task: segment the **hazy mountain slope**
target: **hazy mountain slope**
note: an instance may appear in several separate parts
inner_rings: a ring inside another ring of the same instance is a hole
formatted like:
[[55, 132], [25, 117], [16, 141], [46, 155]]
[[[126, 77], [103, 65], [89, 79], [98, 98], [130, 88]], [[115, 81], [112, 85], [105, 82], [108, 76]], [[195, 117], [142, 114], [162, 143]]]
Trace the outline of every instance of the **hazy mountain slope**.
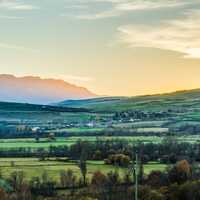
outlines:
[[96, 95], [85, 88], [74, 85], [66, 82], [62, 80], [50, 79], [42, 79], [39, 77], [31, 77], [33, 76], [21, 77], [19, 78], [12, 75], [0, 75], [0, 101], [19, 102], [33, 103], [40, 104], [47, 104], [49, 103], [61, 101], [67, 99], [78, 99], [95, 97]]
[[131, 109], [154, 110], [160, 111], [174, 108], [177, 109], [200, 109], [200, 89], [194, 89], [196, 90], [181, 91], [170, 93], [165, 94], [151, 95], [132, 97], [128, 98], [118, 97], [110, 97], [90, 99], [86, 100], [66, 101], [56, 104], [58, 105], [74, 107], [78, 107], [89, 108], [99, 112], [111, 112], [127, 110]]

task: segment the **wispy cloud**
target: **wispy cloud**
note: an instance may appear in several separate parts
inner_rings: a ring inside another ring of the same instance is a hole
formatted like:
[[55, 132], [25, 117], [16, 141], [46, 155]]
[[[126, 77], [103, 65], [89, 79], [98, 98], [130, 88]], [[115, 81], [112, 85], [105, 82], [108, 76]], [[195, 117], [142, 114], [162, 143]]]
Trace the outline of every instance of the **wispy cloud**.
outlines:
[[89, 7], [89, 6], [84, 4], [79, 4], [81, 5], [66, 5], [65, 8], [68, 9], [79, 9], [77, 10], [88, 9]]
[[16, 5], [12, 5], [7, 8], [10, 10], [19, 10], [24, 11], [22, 10], [26, 11], [25, 10], [27, 11], [30, 10], [34, 10], [39, 9], [39, 7], [31, 5], [25, 4], [14, 4]]
[[0, 8], [1, 8], [9, 10], [27, 11], [39, 9], [39, 8], [40, 7], [36, 6], [30, 4], [26, 4], [20, 1], [14, 0], [0, 0]]
[[[183, 6], [190, 4], [195, 2], [192, 0], [160, 0], [156, 1], [150, 0], [103, 0], [84, 0], [80, 1], [81, 0], [77, 1], [77, 6], [84, 6], [85, 3], [91, 9], [88, 9], [88, 14], [82, 14], [74, 16], [75, 18], [82, 19], [92, 20], [120, 16], [129, 12], [136, 11], [149, 10], [167, 8], [171, 8]], [[104, 10], [101, 10], [95, 13], [90, 13], [89, 11], [92, 10], [90, 6], [95, 4], [96, 3], [102, 3], [107, 5]]]
[[189, 12], [188, 12], [181, 18], [163, 22], [164, 23], [155, 26], [151, 25], [138, 25], [134, 24], [130, 25], [122, 26], [118, 28], [119, 33], [120, 41], [127, 44], [131, 47], [145, 47], [156, 48], [165, 50], [169, 50], [179, 52], [184, 54], [184, 57], [195, 58], [200, 58], [200, 10], [194, 10]]
[[11, 44], [4, 43], [0, 43], [0, 48], [10, 49], [20, 51], [29, 51], [34, 53], [38, 53], [41, 52], [37, 49], [30, 48], [22, 46], [15, 45]]
[[115, 17], [119, 15], [119, 13], [114, 10], [108, 10], [110, 11], [106, 11], [94, 14], [91, 14], [79, 15], [75, 17], [78, 19], [93, 20], [106, 18]]
[[148, 1], [141, 0], [137, 0], [135, 1], [130, 1], [123, 3], [117, 3], [116, 8], [117, 10], [126, 11], [143, 10], [156, 9], [163, 8], [167, 8], [181, 6], [185, 5], [192, 2], [188, 1], [181, 0], [183, 1], [177, 0], [170, 0], [160, 1], [156, 1], [146, 0]]

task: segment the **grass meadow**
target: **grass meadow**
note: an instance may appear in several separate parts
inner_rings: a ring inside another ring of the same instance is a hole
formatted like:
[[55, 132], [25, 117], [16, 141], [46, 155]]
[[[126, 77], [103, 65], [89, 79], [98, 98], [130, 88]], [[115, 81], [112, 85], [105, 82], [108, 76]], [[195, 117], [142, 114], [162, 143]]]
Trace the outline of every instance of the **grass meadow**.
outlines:
[[[80, 172], [77, 161], [70, 161], [62, 162], [55, 160], [57, 159], [52, 159], [45, 161], [40, 161], [36, 158], [0, 158], [0, 170], [4, 177], [9, 177], [12, 172], [17, 171], [23, 171], [25, 174], [26, 179], [29, 180], [33, 177], [41, 176], [44, 172], [47, 172], [50, 178], [56, 181], [60, 181], [59, 180], [60, 171], [65, 170], [71, 169], [75, 173], [77, 177], [80, 177]], [[128, 170], [125, 168], [117, 167], [110, 165], [106, 165], [105, 166], [104, 161], [87, 161], [87, 178], [88, 176], [89, 180], [94, 172], [99, 170], [104, 173], [109, 173], [107, 172], [118, 170], [119, 173], [122, 178], [123, 174]], [[159, 170], [163, 171], [166, 169], [167, 165], [163, 164], [160, 164], [156, 162], [152, 162], [145, 165], [144, 166], [144, 172], [145, 174], [149, 174], [152, 170]]]

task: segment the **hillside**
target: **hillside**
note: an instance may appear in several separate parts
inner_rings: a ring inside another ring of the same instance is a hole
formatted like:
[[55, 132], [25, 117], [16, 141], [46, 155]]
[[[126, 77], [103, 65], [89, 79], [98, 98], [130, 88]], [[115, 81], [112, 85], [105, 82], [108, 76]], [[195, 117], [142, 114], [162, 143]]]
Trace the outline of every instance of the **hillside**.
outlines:
[[193, 90], [179, 91], [171, 93], [153, 95], [139, 96], [127, 98], [123, 97], [112, 97], [98, 98], [83, 100], [72, 100], [68, 101], [68, 100], [58, 103], [57, 105], [67, 106], [74, 107], [89, 108], [95, 110], [93, 111], [102, 112], [110, 112], [123, 111], [132, 109], [143, 110], [158, 111], [170, 109], [174, 108], [177, 109], [200, 109], [200, 89], [195, 89]]
[[0, 103], [0, 113], [3, 112], [87, 112], [90, 110], [83, 108], [78, 108], [62, 107], [46, 105], [37, 105], [33, 104], [19, 103], [1, 102]]
[[88, 89], [71, 84], [62, 80], [52, 79], [43, 79], [39, 77], [25, 76], [27, 77], [16, 77], [12, 75], [0, 75], [0, 101], [15, 102], [27, 103], [40, 104], [47, 104], [49, 103], [61, 101], [67, 99], [80, 99], [87, 98], [96, 97], [96, 95], [88, 90]]
[[32, 104], [18, 103], [0, 102], [0, 121], [9, 120], [32, 120], [37, 121], [37, 120], [41, 121], [45, 121], [57, 119], [61, 119], [66, 118], [66, 115], [70, 115], [70, 113], [74, 113], [74, 114], [78, 113], [89, 112], [89, 110], [84, 108], [76, 108], [64, 107], [54, 106], [38, 105]]

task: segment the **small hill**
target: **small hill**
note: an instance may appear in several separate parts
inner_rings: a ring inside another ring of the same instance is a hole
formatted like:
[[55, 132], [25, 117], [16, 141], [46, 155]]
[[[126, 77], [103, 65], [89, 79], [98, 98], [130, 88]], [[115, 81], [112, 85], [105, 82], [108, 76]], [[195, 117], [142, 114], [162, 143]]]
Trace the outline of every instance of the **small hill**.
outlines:
[[67, 100], [59, 103], [56, 105], [63, 106], [68, 106], [72, 107], [70, 106], [77, 107], [85, 107], [96, 106], [101, 104], [103, 105], [111, 103], [116, 103], [120, 102], [125, 99], [128, 99], [125, 97], [101, 97], [99, 98], [88, 99], [78, 100]]
[[112, 97], [98, 98], [83, 100], [72, 100], [68, 101], [68, 100], [58, 103], [57, 105], [64, 106], [76, 107], [87, 108], [92, 109], [97, 112], [112, 112], [130, 110], [132, 109], [143, 110], [159, 111], [164, 110], [175, 108], [176, 109], [200, 109], [200, 89], [195, 89], [193, 90], [178, 91], [176, 92], [163, 94], [151, 95], [131, 97]]
[[12, 75], [0, 75], [0, 101], [13, 102], [29, 103], [38, 104], [46, 104], [54, 102], [62, 101], [66, 99], [82, 99], [96, 97], [97, 95], [89, 91], [88, 89], [74, 85], [62, 80], [54, 79], [43, 79], [39, 77], [28, 76], [24, 77], [16, 77]]

